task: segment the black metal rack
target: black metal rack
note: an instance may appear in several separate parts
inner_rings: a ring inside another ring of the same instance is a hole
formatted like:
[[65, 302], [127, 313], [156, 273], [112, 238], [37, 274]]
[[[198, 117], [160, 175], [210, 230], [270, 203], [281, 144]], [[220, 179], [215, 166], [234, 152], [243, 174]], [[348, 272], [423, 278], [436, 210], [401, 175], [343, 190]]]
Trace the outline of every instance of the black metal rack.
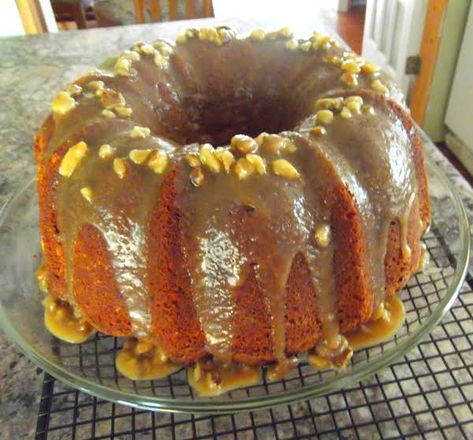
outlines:
[[[380, 438], [472, 439], [473, 432], [473, 278], [468, 276], [457, 301], [442, 322], [429, 336], [407, 355], [369, 379], [330, 395], [268, 410], [227, 415], [209, 416], [163, 413], [144, 411], [98, 399], [66, 386], [45, 373], [38, 417], [36, 439], [140, 438], [161, 439], [242, 439], [331, 438], [357, 439]], [[440, 283], [447, 283], [443, 273], [426, 283], [417, 279], [408, 289], [408, 302], [414, 307], [430, 307], [429, 303], [419, 303], [424, 297], [434, 293]], [[438, 235], [431, 234], [426, 239], [430, 256], [440, 268], [446, 260], [453, 264], [447, 248]]]

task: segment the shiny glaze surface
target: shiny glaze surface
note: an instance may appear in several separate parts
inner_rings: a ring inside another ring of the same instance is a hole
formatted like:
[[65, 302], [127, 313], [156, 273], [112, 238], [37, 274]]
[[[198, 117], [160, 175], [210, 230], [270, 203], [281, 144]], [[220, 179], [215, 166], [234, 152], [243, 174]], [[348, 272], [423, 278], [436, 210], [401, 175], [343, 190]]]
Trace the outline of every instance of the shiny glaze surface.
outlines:
[[[322, 96], [356, 94], [367, 89], [374, 78], [383, 79], [388, 97], [399, 98], [397, 90], [382, 72], [368, 75], [360, 73], [356, 87], [340, 82], [341, 68], [327, 59], [344, 56], [345, 50], [336, 46], [306, 52], [288, 50], [285, 37], [256, 41], [232, 38], [216, 48], [213, 43], [194, 38], [173, 47], [167, 63], [157, 66], [152, 56], [143, 53], [133, 61], [131, 75], [117, 75], [113, 72], [114, 58], [105, 62], [99, 71], [88, 74], [75, 83], [84, 89], [76, 99], [77, 105], [64, 115], [54, 114], [54, 131], [42, 161], [64, 154], [73, 142], [86, 142], [88, 151], [69, 178], [58, 176], [56, 202], [59, 233], [64, 249], [66, 265], [67, 299], [75, 307], [73, 287], [73, 251], [76, 234], [85, 225], [93, 225], [103, 236], [108, 248], [119, 292], [127, 307], [134, 337], [149, 338], [151, 326], [151, 299], [147, 276], [147, 238], [149, 223], [164, 180], [173, 172], [177, 195], [175, 203], [181, 215], [179, 236], [191, 284], [194, 307], [205, 337], [207, 351], [218, 362], [228, 364], [232, 359], [233, 324], [235, 307], [232, 291], [243, 283], [250, 268], [254, 272], [270, 317], [274, 359], [286, 363], [285, 300], [287, 281], [295, 256], [302, 255], [310, 271], [325, 343], [335, 351], [339, 342], [338, 298], [333, 275], [333, 242], [320, 246], [314, 237], [314, 229], [332, 224], [333, 188], [337, 185], [347, 186], [361, 217], [370, 266], [370, 276], [375, 308], [385, 301], [384, 265], [389, 225], [398, 221], [403, 239], [402, 252], [408, 255], [407, 224], [411, 210], [417, 210], [417, 185], [412, 156], [411, 141], [399, 117], [371, 93], [365, 93], [365, 102], [373, 106], [373, 113], [354, 113], [348, 120], [336, 114], [323, 136], [313, 137], [309, 130], [317, 124], [313, 103]], [[290, 162], [298, 172], [298, 179], [288, 179], [270, 172], [242, 179], [233, 172], [206, 172], [204, 184], [197, 187], [189, 178], [190, 168], [185, 157], [207, 142], [227, 148], [232, 134], [243, 133], [254, 136], [264, 130], [275, 133], [295, 147], [289, 152], [256, 151], [268, 166], [280, 157]], [[167, 167], [159, 173], [149, 167], [151, 158], [138, 165], [129, 159], [130, 150], [148, 150], [165, 152], [169, 159]], [[117, 104], [133, 109], [131, 116], [106, 118], [102, 112]], [[114, 152], [112, 157], [102, 158], [98, 152], [103, 143], [110, 145]], [[133, 137], [135, 126], [149, 128], [150, 135]], [[95, 93], [90, 84], [96, 81], [103, 82], [101, 95]], [[125, 163], [122, 175], [114, 168], [117, 157]], [[91, 196], [87, 198], [80, 191], [89, 187]]]

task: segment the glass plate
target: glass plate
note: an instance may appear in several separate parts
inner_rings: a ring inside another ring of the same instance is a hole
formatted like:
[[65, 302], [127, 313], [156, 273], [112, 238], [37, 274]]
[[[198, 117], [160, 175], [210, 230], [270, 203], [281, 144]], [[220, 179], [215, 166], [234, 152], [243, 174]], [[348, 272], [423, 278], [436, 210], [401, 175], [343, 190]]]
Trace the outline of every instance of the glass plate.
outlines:
[[9, 337], [40, 367], [67, 384], [101, 398], [150, 410], [201, 413], [224, 413], [260, 409], [310, 398], [336, 391], [354, 381], [358, 381], [385, 367], [413, 348], [442, 318], [456, 299], [465, 276], [469, 257], [470, 241], [468, 221], [461, 200], [449, 181], [431, 160], [427, 160], [433, 222], [431, 230], [424, 238], [431, 262], [425, 271], [413, 277], [400, 295], [406, 308], [406, 321], [395, 337], [379, 345], [356, 351], [348, 367], [339, 371], [317, 371], [302, 360], [298, 368], [283, 380], [272, 382], [264, 380], [261, 384], [237, 390], [215, 398], [203, 398], [196, 396], [187, 384], [185, 369], [161, 380], [134, 382], [118, 375], [114, 363], [114, 356], [123, 343], [122, 339], [99, 335], [80, 345], [73, 345], [60, 341], [49, 334], [43, 324], [42, 295], [39, 291], [34, 273], [41, 261], [36, 189], [34, 182], [30, 182], [10, 199], [0, 213], [0, 247], [2, 254], [0, 265], [0, 325]]

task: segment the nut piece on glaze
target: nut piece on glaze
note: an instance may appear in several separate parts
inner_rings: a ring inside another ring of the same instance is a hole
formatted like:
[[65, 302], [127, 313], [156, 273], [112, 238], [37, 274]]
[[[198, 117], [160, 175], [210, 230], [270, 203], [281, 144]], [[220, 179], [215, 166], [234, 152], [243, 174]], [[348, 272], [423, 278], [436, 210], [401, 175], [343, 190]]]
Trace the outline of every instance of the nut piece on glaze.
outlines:
[[314, 231], [314, 235], [315, 241], [318, 246], [323, 248], [327, 247], [330, 243], [331, 237], [331, 230], [330, 225], [326, 224], [324, 224], [316, 227]]
[[113, 161], [113, 169], [117, 176], [121, 179], [125, 177], [127, 170], [125, 160], [124, 158], [115, 158]]
[[150, 168], [157, 174], [162, 174], [166, 169], [169, 162], [169, 158], [166, 153], [156, 149], [151, 154], [147, 164], [149, 168]]
[[237, 134], [232, 137], [231, 142], [231, 147], [234, 151], [238, 151], [244, 154], [253, 153], [258, 149], [258, 144], [254, 139], [249, 136], [242, 134]]
[[81, 195], [90, 203], [92, 203], [92, 191], [90, 187], [87, 186], [80, 189], [80, 191]]
[[195, 187], [200, 187], [204, 184], [205, 176], [200, 166], [197, 167], [193, 168], [190, 174], [189, 175], [191, 182]]
[[52, 110], [55, 115], [59, 115], [61, 116], [65, 115], [75, 108], [77, 104], [75, 100], [71, 96], [68, 92], [64, 91], [58, 93], [52, 103]]
[[227, 175], [230, 171], [231, 167], [235, 160], [235, 159], [231, 151], [221, 148], [217, 148], [214, 153], [215, 156], [222, 164]]
[[134, 126], [132, 130], [130, 132], [130, 137], [134, 139], [142, 139], [147, 137], [151, 135], [151, 130], [147, 127], [138, 126]]
[[277, 159], [272, 162], [273, 172], [278, 176], [293, 180], [299, 179], [300, 175], [296, 168], [288, 161], [284, 159]]
[[105, 159], [112, 156], [115, 153], [116, 149], [109, 144], [104, 144], [99, 147], [99, 149], [98, 154], [101, 159]]
[[150, 155], [151, 151], [150, 149], [134, 149], [129, 152], [129, 157], [132, 162], [139, 165], [144, 163], [148, 157]]
[[214, 154], [214, 149], [211, 144], [203, 144], [199, 151], [199, 158], [201, 163], [209, 170], [213, 173], [219, 173], [221, 169], [220, 163], [217, 159]]
[[256, 171], [259, 175], [263, 175], [267, 174], [266, 164], [263, 158], [260, 156], [256, 154], [248, 154], [247, 153], [246, 158], [251, 165], [253, 165]]
[[59, 169], [59, 174], [64, 177], [70, 177], [80, 162], [85, 156], [87, 154], [88, 150], [87, 144], [82, 141], [69, 148], [62, 160]]
[[255, 168], [248, 159], [244, 158], [240, 158], [236, 163], [234, 169], [236, 175], [238, 176], [239, 180], [243, 180], [247, 178], [253, 174], [255, 170]]

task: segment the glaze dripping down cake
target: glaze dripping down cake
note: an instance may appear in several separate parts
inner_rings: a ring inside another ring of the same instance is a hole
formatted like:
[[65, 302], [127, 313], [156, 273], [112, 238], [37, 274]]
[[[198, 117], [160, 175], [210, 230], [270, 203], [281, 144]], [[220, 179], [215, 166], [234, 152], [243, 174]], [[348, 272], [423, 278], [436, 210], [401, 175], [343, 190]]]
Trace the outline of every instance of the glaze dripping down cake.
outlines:
[[127, 346], [135, 353], [159, 350], [160, 358], [179, 366], [208, 361], [221, 365], [293, 365], [295, 355], [312, 351], [325, 366], [344, 365], [351, 353], [345, 336], [367, 322], [386, 318], [386, 304], [419, 268], [422, 249], [421, 236], [431, 221], [421, 138], [397, 87], [377, 66], [347, 51], [329, 36], [315, 33], [307, 40], [294, 39], [286, 28], [275, 32], [254, 31], [247, 37], [238, 37], [228, 27], [189, 29], [172, 44], [161, 40], [151, 45], [140, 43], [75, 81], [53, 100], [52, 111], [36, 137], [35, 149], [44, 263], [41, 278], [50, 296], [50, 307], [69, 307], [71, 319], [79, 320], [86, 333], [94, 329], [109, 335], [134, 337]]

